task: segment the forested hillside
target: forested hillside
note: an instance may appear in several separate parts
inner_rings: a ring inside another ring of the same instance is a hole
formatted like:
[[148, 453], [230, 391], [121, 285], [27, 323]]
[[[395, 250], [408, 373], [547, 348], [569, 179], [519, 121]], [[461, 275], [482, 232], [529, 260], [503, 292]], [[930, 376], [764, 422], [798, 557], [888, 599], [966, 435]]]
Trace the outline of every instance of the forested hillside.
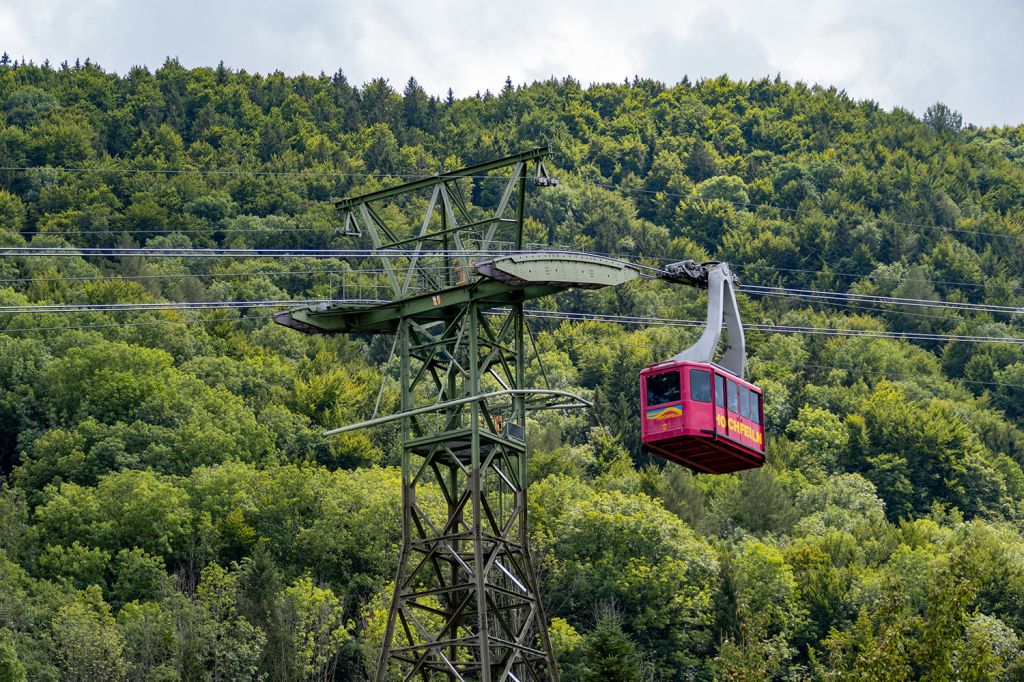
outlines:
[[[765, 391], [769, 465], [737, 476], [697, 476], [639, 453], [638, 371], [688, 346], [693, 328], [534, 319], [537, 346], [551, 385], [594, 398], [591, 414], [545, 414], [531, 425], [531, 524], [552, 637], [564, 680], [1024, 680], [1024, 356], [1021, 307], [1024, 302], [1024, 128], [976, 129], [939, 104], [919, 118], [829, 89], [773, 80], [583, 85], [569, 78], [463, 97], [432, 98], [412, 79], [398, 92], [382, 78], [357, 87], [343, 76], [257, 75], [224, 67], [185, 69], [176, 61], [117, 75], [88, 62], [56, 67], [14, 63], [0, 58], [0, 245], [45, 247], [366, 248], [362, 240], [343, 236], [331, 200], [547, 144], [559, 187], [529, 190], [530, 242], [610, 254], [653, 265], [686, 259], [731, 261], [745, 284], [783, 286], [789, 294], [742, 297], [744, 320], [769, 330], [748, 332], [750, 378]], [[358, 295], [372, 260], [327, 258], [102, 257], [54, 253], [0, 256], [0, 680], [361, 680], [375, 664], [400, 541], [400, 478], [394, 428], [323, 438], [321, 431], [370, 417], [383, 382], [382, 411], [395, 405], [389, 338], [311, 337], [273, 324], [268, 315], [293, 301]], [[573, 292], [536, 302], [540, 310], [700, 320], [706, 303], [695, 289], [641, 281], [592, 293]], [[795, 289], [956, 303], [938, 308], [865, 298], [813, 299]], [[214, 302], [213, 309], [115, 309], [112, 304]], [[492, 189], [483, 181], [466, 188], [481, 203]], [[61, 312], [71, 303], [106, 307]], [[859, 330], [857, 337], [808, 332]]]

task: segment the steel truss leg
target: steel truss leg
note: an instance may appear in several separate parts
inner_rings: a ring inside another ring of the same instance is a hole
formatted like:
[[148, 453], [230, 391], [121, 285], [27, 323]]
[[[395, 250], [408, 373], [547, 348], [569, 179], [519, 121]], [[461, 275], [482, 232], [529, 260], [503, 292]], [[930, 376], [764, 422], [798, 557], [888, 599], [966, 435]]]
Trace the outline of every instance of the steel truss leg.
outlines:
[[[403, 422], [403, 543], [376, 681], [433, 680], [495, 682], [558, 681], [527, 537], [527, 484], [524, 397], [474, 401], [431, 414], [406, 417]], [[521, 388], [525, 380], [522, 305], [515, 305], [505, 318], [483, 316], [484, 306], [471, 302], [457, 318], [427, 327], [405, 320], [399, 332], [403, 412], [427, 404], [493, 392], [493, 384], [506, 388]]]

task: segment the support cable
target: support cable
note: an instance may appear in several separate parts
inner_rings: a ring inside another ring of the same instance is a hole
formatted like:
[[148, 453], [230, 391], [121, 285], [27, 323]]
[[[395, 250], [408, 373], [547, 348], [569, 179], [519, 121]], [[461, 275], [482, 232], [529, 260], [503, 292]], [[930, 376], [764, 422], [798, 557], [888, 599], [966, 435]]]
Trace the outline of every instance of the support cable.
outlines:
[[[863, 337], [901, 340], [984, 343], [1005, 343], [1024, 346], [1024, 337], [1004, 337], [977, 335], [962, 335], [935, 333], [845, 329], [790, 325], [760, 324], [744, 324], [746, 330], [758, 332], [792, 334], [814, 334], [830, 336]], [[560, 311], [527, 310], [523, 312], [530, 318], [569, 321], [591, 321], [635, 325], [694, 328], [704, 326], [707, 321], [668, 318], [585, 313]]]

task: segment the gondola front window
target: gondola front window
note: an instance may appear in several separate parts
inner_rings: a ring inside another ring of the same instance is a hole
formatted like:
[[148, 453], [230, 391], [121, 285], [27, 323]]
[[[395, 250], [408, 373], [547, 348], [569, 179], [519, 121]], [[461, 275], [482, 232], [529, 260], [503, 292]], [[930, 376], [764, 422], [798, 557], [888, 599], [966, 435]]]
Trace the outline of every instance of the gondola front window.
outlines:
[[646, 382], [647, 396], [647, 405], [651, 406], [681, 401], [680, 374], [675, 371], [648, 376]]

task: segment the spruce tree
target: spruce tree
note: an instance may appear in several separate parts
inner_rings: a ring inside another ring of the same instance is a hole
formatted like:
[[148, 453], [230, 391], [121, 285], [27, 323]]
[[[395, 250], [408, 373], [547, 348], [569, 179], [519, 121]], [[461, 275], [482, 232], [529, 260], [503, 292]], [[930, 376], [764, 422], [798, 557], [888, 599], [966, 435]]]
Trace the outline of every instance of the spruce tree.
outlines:
[[640, 667], [640, 660], [635, 643], [622, 629], [616, 617], [605, 615], [600, 618], [595, 629], [586, 636], [579, 678], [583, 682], [634, 682], [641, 680]]

